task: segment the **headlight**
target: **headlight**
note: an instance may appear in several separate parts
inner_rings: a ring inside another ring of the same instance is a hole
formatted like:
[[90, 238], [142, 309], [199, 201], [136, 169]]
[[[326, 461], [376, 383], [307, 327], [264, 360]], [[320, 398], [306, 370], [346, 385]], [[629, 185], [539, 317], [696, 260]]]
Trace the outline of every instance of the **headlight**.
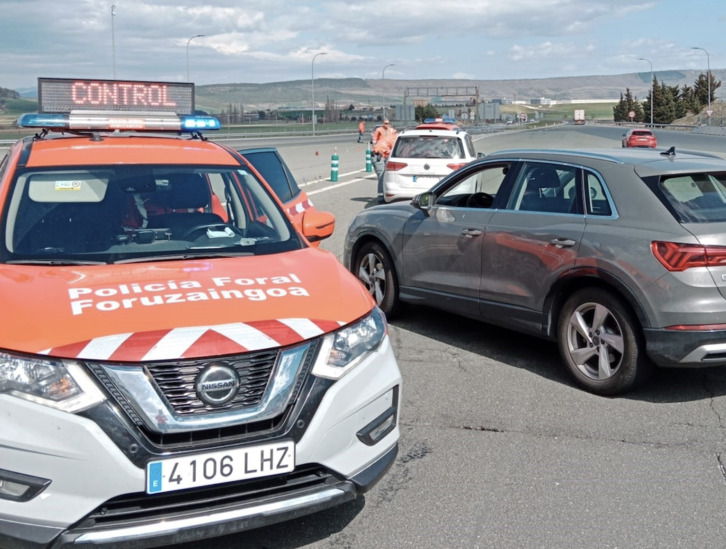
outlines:
[[70, 361], [18, 356], [0, 352], [0, 394], [7, 394], [67, 412], [77, 412], [102, 402], [105, 398], [103, 394], [78, 363]]
[[313, 375], [336, 380], [340, 378], [362, 361], [367, 355], [381, 344], [387, 332], [385, 317], [378, 307], [375, 307], [370, 315], [361, 320], [334, 333], [329, 334], [324, 337], [320, 352], [312, 371]]

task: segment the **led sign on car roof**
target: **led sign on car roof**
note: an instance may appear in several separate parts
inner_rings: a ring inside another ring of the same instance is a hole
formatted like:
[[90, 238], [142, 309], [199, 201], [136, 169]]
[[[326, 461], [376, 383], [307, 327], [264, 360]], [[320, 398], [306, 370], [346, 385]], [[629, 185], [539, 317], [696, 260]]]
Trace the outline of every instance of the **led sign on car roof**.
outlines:
[[38, 98], [40, 111], [44, 113], [67, 113], [80, 110], [173, 112], [178, 115], [190, 115], [194, 113], [194, 83], [184, 83], [69, 79], [47, 78], [38, 78]]
[[214, 130], [222, 128], [217, 118], [206, 116], [194, 116], [194, 84], [165, 82], [38, 78], [39, 113], [21, 115], [18, 126], [62, 130], [98, 130], [173, 131], [196, 132], [200, 130]]

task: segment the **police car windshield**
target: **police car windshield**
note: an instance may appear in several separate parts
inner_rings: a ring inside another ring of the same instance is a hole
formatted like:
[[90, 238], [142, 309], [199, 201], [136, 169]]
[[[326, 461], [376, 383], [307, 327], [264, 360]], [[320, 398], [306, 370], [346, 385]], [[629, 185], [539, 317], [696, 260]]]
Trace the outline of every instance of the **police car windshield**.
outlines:
[[3, 233], [5, 261], [56, 264], [91, 261], [107, 263], [185, 258], [198, 256], [279, 253], [304, 246], [285, 215], [254, 174], [242, 168], [192, 166], [105, 165], [70, 168], [30, 169], [19, 171], [13, 184]]

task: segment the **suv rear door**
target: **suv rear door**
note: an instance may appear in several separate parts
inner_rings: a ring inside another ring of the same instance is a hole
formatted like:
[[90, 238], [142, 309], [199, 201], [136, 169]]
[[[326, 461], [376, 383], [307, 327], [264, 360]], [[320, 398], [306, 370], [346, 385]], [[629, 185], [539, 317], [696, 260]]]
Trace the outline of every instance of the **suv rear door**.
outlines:
[[530, 330], [541, 321], [540, 313], [549, 290], [562, 273], [574, 266], [585, 226], [579, 181], [582, 171], [575, 167], [541, 162], [527, 161], [522, 164], [505, 205], [496, 211], [488, 223], [483, 242], [480, 295], [482, 316], [486, 318], [496, 317], [501, 321], [503, 309], [507, 311], [506, 315], [517, 327]]

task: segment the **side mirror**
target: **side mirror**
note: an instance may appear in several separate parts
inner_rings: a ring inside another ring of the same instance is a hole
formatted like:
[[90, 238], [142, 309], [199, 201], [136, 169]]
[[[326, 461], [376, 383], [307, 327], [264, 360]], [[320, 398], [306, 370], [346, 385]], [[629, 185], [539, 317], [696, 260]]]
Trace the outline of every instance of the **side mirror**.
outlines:
[[435, 196], [433, 192], [425, 192], [415, 196], [412, 200], [411, 203], [414, 207], [423, 211], [428, 212], [434, 204]]
[[311, 207], [303, 213], [301, 224], [301, 231], [303, 235], [311, 244], [315, 245], [321, 241], [329, 237], [333, 234], [335, 226], [335, 217], [332, 213], [319, 211]]

